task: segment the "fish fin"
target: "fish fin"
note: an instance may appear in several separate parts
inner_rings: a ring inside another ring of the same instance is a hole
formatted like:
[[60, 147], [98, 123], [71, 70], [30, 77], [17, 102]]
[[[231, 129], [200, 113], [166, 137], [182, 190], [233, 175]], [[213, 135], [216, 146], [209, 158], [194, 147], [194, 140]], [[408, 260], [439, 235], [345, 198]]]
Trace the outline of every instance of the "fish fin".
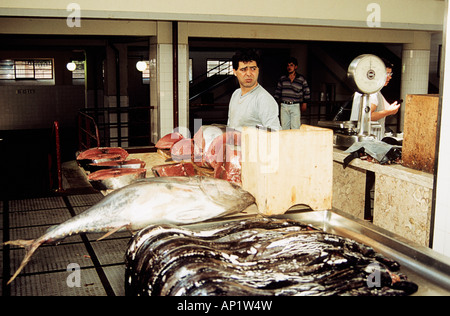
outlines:
[[14, 241], [9, 241], [2, 243], [5, 245], [12, 245], [19, 246], [25, 248], [30, 247], [34, 240], [12, 240]]
[[47, 230], [46, 233], [48, 233], [54, 229], [58, 226], [60, 225], [52, 225], [54, 226], [50, 226]]
[[13, 240], [15, 241], [10, 241], [3, 243], [6, 245], [15, 245], [20, 246], [25, 248], [26, 252], [24, 257], [19, 267], [7, 283], [8, 286], [19, 274], [22, 270], [27, 264], [30, 261], [31, 257], [37, 249], [44, 241], [45, 240]]
[[98, 239], [96, 240], [98, 241], [102, 240], [115, 233], [121, 229], [129, 226], [127, 225], [122, 225], [124, 226], [120, 226], [113, 229], [108, 232]]

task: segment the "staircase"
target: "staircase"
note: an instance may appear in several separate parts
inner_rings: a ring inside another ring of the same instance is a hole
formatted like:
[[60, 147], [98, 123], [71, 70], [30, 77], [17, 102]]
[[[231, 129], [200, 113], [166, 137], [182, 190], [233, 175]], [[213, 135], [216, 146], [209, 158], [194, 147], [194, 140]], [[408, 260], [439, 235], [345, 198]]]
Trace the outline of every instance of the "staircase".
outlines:
[[189, 100], [190, 104], [189, 117], [190, 121], [189, 123], [191, 135], [195, 134], [196, 130], [193, 129], [200, 124], [194, 122], [194, 120], [201, 120], [201, 125], [220, 124], [226, 124], [228, 116], [228, 103], [220, 103], [221, 97], [232, 94], [236, 87], [235, 83], [232, 81], [233, 75], [214, 74], [210, 76], [208, 75], [215, 72], [227, 62], [224, 62], [208, 72], [197, 77], [191, 83], [189, 91]]
[[220, 87], [229, 81], [234, 76], [228, 75], [214, 75], [205, 79], [190, 87], [189, 97], [189, 101], [191, 102]]
[[[193, 79], [190, 84], [189, 101], [191, 102], [206, 95], [207, 94], [211, 94], [212, 91], [222, 87], [235, 76], [221, 73], [223, 70], [228, 68], [229, 60], [226, 60], [221, 63], [215, 67], [210, 69], [205, 73]], [[214, 103], [214, 101], [217, 97], [213, 96], [211, 101], [211, 97], [209, 95], [210, 102], [205, 103]], [[224, 72], [228, 72], [227, 70]], [[225, 91], [228, 93], [229, 91]]]

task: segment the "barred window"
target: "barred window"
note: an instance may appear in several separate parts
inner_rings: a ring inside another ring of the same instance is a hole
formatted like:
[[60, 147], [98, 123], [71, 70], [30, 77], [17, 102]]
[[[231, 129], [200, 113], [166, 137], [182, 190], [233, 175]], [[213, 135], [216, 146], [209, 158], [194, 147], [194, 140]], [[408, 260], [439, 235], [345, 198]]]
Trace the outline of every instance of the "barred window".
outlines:
[[227, 60], [208, 59], [207, 62], [207, 76], [210, 77], [214, 75], [233, 75], [233, 71], [232, 62], [233, 61]]
[[5, 60], [0, 60], [0, 80], [46, 80], [53, 79], [53, 59], [33, 59], [19, 60], [7, 59]]
[[13, 60], [7, 59], [9, 60], [0, 60], [0, 80], [14, 80], [15, 78], [15, 73], [14, 60]]
[[85, 78], [85, 61], [73, 61], [74, 64], [75, 62], [76, 68], [73, 72], [72, 70], [72, 79], [79, 79], [84, 80]]
[[147, 65], [146, 70], [142, 71], [142, 83], [145, 84], [149, 84], [150, 82], [150, 65], [148, 60], [145, 61]]

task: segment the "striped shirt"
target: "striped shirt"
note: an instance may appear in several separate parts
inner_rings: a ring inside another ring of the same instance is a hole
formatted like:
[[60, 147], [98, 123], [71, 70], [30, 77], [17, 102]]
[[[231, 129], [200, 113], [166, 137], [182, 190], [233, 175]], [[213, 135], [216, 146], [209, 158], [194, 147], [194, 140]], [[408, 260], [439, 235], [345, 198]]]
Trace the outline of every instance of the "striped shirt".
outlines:
[[302, 103], [307, 101], [311, 99], [310, 93], [310, 89], [306, 80], [305, 77], [297, 73], [295, 79], [291, 82], [289, 76], [282, 76], [278, 82], [277, 87], [275, 91], [274, 98], [278, 100], [278, 102], [285, 102]]

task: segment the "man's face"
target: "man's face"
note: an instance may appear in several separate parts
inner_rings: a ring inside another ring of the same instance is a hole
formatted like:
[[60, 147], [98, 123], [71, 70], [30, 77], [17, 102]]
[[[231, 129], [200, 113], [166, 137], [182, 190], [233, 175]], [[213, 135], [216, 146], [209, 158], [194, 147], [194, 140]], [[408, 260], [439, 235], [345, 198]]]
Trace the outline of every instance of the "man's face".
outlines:
[[239, 62], [239, 66], [237, 70], [233, 69], [234, 73], [238, 80], [240, 85], [243, 89], [249, 90], [255, 86], [256, 86], [259, 74], [259, 67], [258, 69], [257, 64], [254, 60], [249, 62]]
[[290, 74], [296, 71], [298, 67], [299, 66], [297, 66], [293, 63], [288, 63], [287, 66], [287, 72]]

